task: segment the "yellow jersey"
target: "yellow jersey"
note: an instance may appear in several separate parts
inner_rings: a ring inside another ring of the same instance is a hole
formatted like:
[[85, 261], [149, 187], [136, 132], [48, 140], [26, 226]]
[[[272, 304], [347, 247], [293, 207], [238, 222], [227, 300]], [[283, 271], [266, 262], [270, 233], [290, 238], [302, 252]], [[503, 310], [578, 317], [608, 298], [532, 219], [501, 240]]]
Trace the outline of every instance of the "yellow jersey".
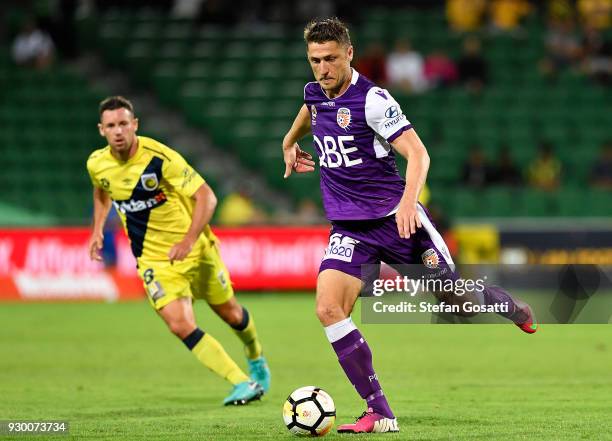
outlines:
[[[132, 252], [138, 260], [155, 261], [167, 261], [170, 248], [183, 239], [191, 224], [194, 201], [191, 197], [205, 181], [185, 160], [180, 154], [156, 140], [146, 137], [138, 136], [138, 147], [134, 156], [123, 162], [112, 155], [110, 146], [94, 151], [88, 158], [87, 167], [93, 185], [105, 191], [111, 198], [129, 238]], [[211, 243], [217, 240], [207, 225], [204, 231], [188, 257], [196, 257]]]

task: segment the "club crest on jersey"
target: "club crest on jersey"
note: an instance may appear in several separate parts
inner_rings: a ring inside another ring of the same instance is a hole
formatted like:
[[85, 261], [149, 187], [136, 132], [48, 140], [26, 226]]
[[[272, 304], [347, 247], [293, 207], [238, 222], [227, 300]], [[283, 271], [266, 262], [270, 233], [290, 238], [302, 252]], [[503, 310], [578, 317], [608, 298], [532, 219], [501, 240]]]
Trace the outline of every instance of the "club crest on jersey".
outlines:
[[143, 174], [140, 179], [141, 179], [141, 183], [144, 189], [150, 191], [156, 190], [159, 184], [157, 176], [155, 173], [146, 173], [148, 174]]
[[316, 125], [317, 110], [316, 109], [315, 105], [311, 105], [312, 125]]
[[431, 248], [427, 250], [422, 254], [422, 259], [423, 263], [426, 267], [430, 269], [434, 269], [438, 268], [439, 262], [439, 257], [436, 251], [432, 248]]
[[343, 107], [338, 109], [337, 114], [337, 122], [340, 127], [344, 129], [346, 129], [350, 126], [351, 122], [351, 114], [350, 109]]

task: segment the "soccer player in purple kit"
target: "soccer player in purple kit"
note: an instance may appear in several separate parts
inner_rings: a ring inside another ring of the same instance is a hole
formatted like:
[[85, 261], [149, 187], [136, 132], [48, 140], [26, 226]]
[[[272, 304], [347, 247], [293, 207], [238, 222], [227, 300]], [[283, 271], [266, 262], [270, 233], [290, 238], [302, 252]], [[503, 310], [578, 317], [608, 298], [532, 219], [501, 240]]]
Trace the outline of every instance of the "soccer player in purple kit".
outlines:
[[[353, 49], [347, 27], [337, 17], [309, 22], [304, 31], [308, 59], [316, 81], [305, 84], [304, 103], [283, 141], [283, 150], [286, 179], [294, 172], [313, 172], [315, 164], [311, 155], [300, 149], [297, 142], [311, 131], [319, 158], [322, 197], [327, 218], [331, 221], [330, 242], [322, 261], [317, 282], [316, 313], [346, 375], [366, 403], [367, 410], [353, 423], [339, 426], [338, 432], [399, 432], [397, 421], [387, 401], [373, 367], [371, 350], [349, 315], [362, 288], [361, 271], [363, 264], [408, 264], [433, 262], [449, 269], [450, 277], [457, 277], [449, 251], [426, 211], [417, 201], [425, 181], [430, 161], [425, 147], [399, 106], [387, 90], [378, 87], [351, 67]], [[488, 287], [474, 295], [480, 305], [504, 305], [508, 312], [500, 313], [529, 334], [538, 329], [529, 306], [515, 300], [500, 287]], [[407, 159], [406, 182], [399, 176], [395, 162], [394, 150]], [[450, 302], [463, 302], [458, 296], [453, 296]]]

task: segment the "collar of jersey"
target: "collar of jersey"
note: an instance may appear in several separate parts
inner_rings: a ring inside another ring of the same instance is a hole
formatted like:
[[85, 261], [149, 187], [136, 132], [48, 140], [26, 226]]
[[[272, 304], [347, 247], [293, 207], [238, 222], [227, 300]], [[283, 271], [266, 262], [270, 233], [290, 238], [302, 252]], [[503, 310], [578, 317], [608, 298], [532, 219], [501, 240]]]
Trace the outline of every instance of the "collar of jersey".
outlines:
[[138, 147], [136, 153], [126, 161], [123, 161], [115, 157], [112, 153], [110, 147], [109, 148], [109, 153], [112, 159], [116, 161], [117, 163], [122, 164], [127, 164], [133, 162], [139, 158], [142, 154], [143, 150], [143, 142], [141, 137], [137, 135], [138, 143]]
[[353, 68], [351, 68], [352, 72], [351, 81], [349, 85], [345, 91], [341, 94], [333, 98], [329, 98], [325, 92], [319, 84], [321, 91], [322, 92], [326, 99], [334, 101], [342, 97], [343, 96], [350, 90], [351, 86], [355, 85], [357, 82], [360, 74]]

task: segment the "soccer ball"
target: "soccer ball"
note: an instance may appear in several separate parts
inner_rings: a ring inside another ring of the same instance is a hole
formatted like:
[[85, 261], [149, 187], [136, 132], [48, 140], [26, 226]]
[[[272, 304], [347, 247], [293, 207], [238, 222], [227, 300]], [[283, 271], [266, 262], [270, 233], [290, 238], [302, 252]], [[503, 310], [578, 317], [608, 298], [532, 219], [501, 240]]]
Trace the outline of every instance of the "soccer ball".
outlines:
[[322, 436], [329, 432], [334, 425], [336, 413], [334, 403], [331, 397], [326, 391], [314, 386], [306, 386], [298, 389], [291, 393], [284, 404], [283, 409], [283, 419], [289, 431], [295, 435], [306, 436]]

